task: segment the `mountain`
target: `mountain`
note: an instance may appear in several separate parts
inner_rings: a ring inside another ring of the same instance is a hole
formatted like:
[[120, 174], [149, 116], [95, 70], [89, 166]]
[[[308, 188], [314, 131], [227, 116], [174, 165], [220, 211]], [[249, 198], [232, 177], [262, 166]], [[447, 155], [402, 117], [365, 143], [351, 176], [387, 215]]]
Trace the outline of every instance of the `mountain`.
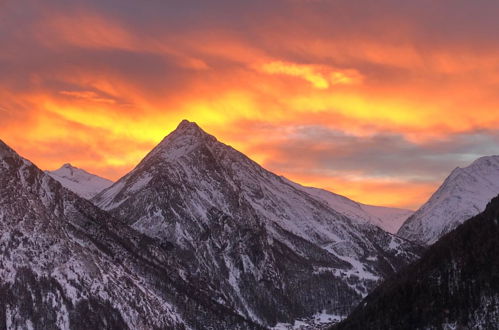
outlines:
[[90, 199], [106, 188], [107, 188], [113, 184], [113, 182], [109, 180], [87, 172], [85, 170], [74, 167], [70, 164], [64, 164], [62, 167], [54, 171], [44, 171], [50, 176], [61, 183], [65, 187], [80, 196], [86, 199]]
[[466, 168], [456, 168], [446, 179], [442, 185], [420, 209], [407, 219], [398, 232], [398, 235], [409, 240], [428, 245], [432, 244], [445, 234], [452, 230], [469, 218], [482, 212], [489, 201], [499, 193], [499, 156], [481, 157]]
[[499, 329], [499, 196], [490, 202], [484, 212], [467, 221], [432, 245], [425, 253], [421, 259], [393, 276], [370, 294], [354, 311], [346, 321], [332, 329], [339, 330], [388, 329]]
[[176, 255], [183, 256], [189, 268], [186, 273], [194, 281], [203, 283], [210, 291], [215, 300], [235, 310], [240, 314], [264, 326], [271, 326], [317, 315], [343, 316], [384, 278], [419, 256], [420, 248], [371, 224], [369, 220], [349, 218], [294, 184], [266, 170], [239, 152], [206, 133], [195, 123], [184, 121], [157, 146], [129, 173], [92, 199], [95, 204], [150, 237], [176, 247]]
[[368, 205], [356, 202], [346, 197], [321, 189], [310, 187], [305, 187], [299, 184], [293, 182], [283, 177], [285, 181], [296, 188], [305, 192], [319, 200], [326, 203], [333, 209], [349, 218], [358, 220], [359, 221], [367, 221], [377, 226], [390, 233], [395, 234], [407, 218], [414, 213], [413, 211], [404, 209]]
[[176, 256], [174, 248], [137, 232], [67, 189], [0, 141], [0, 328], [7, 329], [260, 329], [258, 325], [241, 317], [233, 310], [213, 300], [203, 283], [189, 281], [183, 270], [187, 268]]

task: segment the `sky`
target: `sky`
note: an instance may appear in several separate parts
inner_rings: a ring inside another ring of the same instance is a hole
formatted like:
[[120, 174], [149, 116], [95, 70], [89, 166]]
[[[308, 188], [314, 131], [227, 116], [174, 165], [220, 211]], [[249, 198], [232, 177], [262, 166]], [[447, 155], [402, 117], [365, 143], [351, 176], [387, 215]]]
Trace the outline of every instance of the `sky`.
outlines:
[[0, 0], [0, 138], [42, 169], [55, 169], [67, 162], [113, 180], [125, 174], [183, 119], [194, 121], [217, 138], [241, 151], [271, 171], [303, 184], [324, 188], [365, 203], [415, 209], [427, 200], [453, 168], [466, 165], [482, 155], [499, 154], [499, 38], [499, 2], [494, 0], [420, 0], [416, 1], [384, 0], [254, 0], [250, 1], [232, 0], [86, 0]]

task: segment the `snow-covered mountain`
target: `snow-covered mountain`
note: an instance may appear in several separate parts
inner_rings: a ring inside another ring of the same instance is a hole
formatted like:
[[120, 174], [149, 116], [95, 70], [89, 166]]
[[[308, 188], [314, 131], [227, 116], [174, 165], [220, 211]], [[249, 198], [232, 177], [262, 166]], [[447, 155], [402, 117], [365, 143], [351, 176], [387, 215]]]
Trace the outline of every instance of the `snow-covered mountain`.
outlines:
[[450, 174], [439, 188], [424, 205], [411, 216], [407, 220], [399, 230], [398, 235], [407, 239], [424, 244], [430, 245], [468, 219], [484, 210], [488, 202], [499, 193], [499, 156], [489, 156], [477, 159], [470, 166], [463, 168], [457, 168]]
[[333, 209], [349, 218], [361, 221], [367, 221], [381, 228], [390, 233], [395, 234], [407, 218], [414, 213], [414, 211], [403, 209], [368, 205], [356, 202], [346, 197], [321, 189], [310, 187], [306, 187], [291, 181], [285, 178], [282, 178], [287, 182], [296, 188], [305, 192], [319, 200], [326, 203]]
[[90, 173], [82, 169], [74, 167], [70, 164], [65, 164], [57, 170], [51, 171], [44, 171], [53, 178], [61, 183], [65, 187], [76, 193], [78, 195], [86, 199], [90, 199], [106, 188], [107, 188], [113, 184], [113, 182], [109, 180]]
[[239, 152], [206, 133], [194, 123], [183, 121], [176, 130], [169, 135], [140, 162], [136, 168], [92, 200], [95, 204], [128, 223], [135, 229], [151, 237], [178, 248], [176, 254], [183, 257], [189, 267], [186, 274], [210, 290], [215, 300], [237, 311], [242, 315], [265, 326], [270, 326], [316, 315], [343, 316], [382, 279], [417, 257], [420, 249], [409, 242], [388, 233], [370, 223], [369, 219], [345, 215], [345, 210], [338, 212], [329, 203], [291, 182], [269, 172]]
[[438, 329], [499, 329], [499, 196], [488, 204], [485, 211], [469, 220], [443, 237], [430, 247], [418, 261], [405, 268], [374, 290], [353, 312], [346, 321], [332, 328], [332, 330], [359, 330]]
[[207, 288], [201, 282], [190, 282], [185, 273], [186, 266], [176, 257], [174, 247], [157, 241], [137, 232], [67, 189], [0, 141], [0, 328], [11, 329], [230, 329], [260, 329], [258, 325], [244, 319], [233, 310], [213, 300]]

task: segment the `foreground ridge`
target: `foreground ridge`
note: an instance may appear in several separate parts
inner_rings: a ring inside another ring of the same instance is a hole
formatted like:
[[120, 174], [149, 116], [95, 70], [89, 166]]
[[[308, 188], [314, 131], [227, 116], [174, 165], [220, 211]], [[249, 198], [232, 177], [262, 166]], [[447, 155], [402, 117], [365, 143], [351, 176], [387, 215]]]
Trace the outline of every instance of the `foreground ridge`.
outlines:
[[213, 329], [260, 329], [258, 325], [243, 318], [231, 309], [212, 300], [205, 288], [199, 283], [191, 283], [182, 276], [185, 268], [167, 246], [137, 232], [67, 189], [0, 141], [0, 282], [0, 325], [11, 328], [74, 329], [181, 329], [209, 327]]

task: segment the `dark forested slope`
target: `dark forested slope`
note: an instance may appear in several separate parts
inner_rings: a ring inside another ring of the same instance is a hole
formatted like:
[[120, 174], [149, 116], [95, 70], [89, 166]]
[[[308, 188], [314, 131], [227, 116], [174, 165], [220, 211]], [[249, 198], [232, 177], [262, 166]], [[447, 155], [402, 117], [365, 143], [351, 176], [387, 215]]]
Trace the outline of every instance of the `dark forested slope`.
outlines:
[[488, 205], [485, 211], [469, 220], [431, 246], [420, 260], [404, 269], [388, 280], [370, 294], [354, 311], [347, 320], [334, 327], [335, 330], [360, 329], [499, 329], [499, 197], [495, 197]]

